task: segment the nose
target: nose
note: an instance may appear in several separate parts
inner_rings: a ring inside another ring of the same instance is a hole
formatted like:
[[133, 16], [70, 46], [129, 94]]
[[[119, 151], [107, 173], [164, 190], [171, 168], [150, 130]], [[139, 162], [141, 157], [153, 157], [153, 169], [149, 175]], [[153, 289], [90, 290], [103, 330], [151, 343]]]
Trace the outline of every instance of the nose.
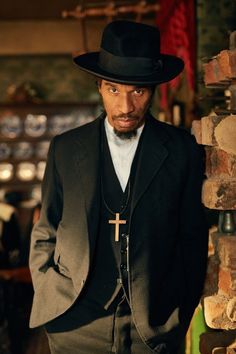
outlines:
[[132, 100], [132, 97], [129, 96], [131, 95], [125, 94], [120, 97], [119, 108], [120, 112], [124, 114], [128, 114], [133, 112], [135, 107], [134, 108], [134, 104]]

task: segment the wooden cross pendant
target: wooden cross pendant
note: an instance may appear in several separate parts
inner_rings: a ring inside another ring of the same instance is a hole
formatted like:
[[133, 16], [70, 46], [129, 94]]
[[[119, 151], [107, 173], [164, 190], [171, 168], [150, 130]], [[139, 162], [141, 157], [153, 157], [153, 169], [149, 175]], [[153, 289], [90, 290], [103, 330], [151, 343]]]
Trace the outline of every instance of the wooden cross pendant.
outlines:
[[116, 216], [115, 220], [109, 220], [109, 224], [114, 224], [115, 226], [115, 241], [118, 242], [119, 242], [119, 225], [124, 224], [126, 224], [126, 220], [122, 220], [120, 219], [120, 215], [121, 214], [117, 213], [114, 215]]

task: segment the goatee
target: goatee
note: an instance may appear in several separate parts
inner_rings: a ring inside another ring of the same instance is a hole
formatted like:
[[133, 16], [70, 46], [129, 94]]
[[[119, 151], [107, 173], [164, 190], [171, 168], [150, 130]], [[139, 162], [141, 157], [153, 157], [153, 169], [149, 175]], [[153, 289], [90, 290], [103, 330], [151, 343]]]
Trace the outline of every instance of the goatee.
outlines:
[[137, 129], [135, 129], [131, 131], [124, 132], [118, 131], [118, 130], [114, 128], [114, 132], [118, 138], [119, 137], [122, 140], [131, 140], [133, 138], [137, 136]]

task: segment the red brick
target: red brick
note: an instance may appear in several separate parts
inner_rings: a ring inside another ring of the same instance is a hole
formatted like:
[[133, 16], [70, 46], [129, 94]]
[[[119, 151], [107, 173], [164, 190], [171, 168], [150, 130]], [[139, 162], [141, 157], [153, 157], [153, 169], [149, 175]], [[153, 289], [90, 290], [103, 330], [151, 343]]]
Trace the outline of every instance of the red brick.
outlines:
[[219, 280], [218, 285], [219, 289], [218, 293], [229, 297], [236, 296], [236, 271], [231, 270], [228, 268], [224, 268], [220, 267], [219, 272]]
[[210, 228], [209, 233], [208, 255], [208, 261], [207, 272], [205, 281], [204, 290], [203, 292], [204, 296], [209, 296], [214, 294], [218, 292], [218, 278], [219, 264], [219, 260], [217, 251], [218, 247], [218, 242], [219, 238], [222, 234], [217, 231], [217, 228], [218, 227], [214, 226]]
[[[204, 314], [206, 322], [209, 327], [214, 329], [231, 330], [235, 330], [236, 328], [236, 322], [232, 320], [234, 317], [234, 308], [228, 309], [227, 307], [231, 300], [231, 299], [223, 295], [218, 294], [216, 295], [206, 297], [203, 299], [204, 303]], [[228, 314], [230, 314], [230, 317], [228, 317]]]
[[221, 264], [222, 267], [231, 269], [236, 270], [236, 237], [234, 236], [229, 236], [223, 235], [225, 236], [219, 237], [218, 244], [218, 253]]
[[229, 78], [235, 78], [236, 76], [236, 50], [223, 50], [217, 55], [217, 59], [222, 72], [223, 72], [224, 75]]
[[201, 123], [202, 143], [203, 145], [216, 146], [217, 144], [214, 133], [217, 126], [224, 118], [224, 116], [210, 115], [201, 118]]
[[202, 189], [202, 202], [207, 208], [221, 210], [236, 210], [236, 178], [224, 178], [226, 179], [218, 178], [209, 178], [204, 181]]
[[215, 128], [214, 134], [215, 140], [217, 144], [220, 149], [232, 154], [236, 155], [236, 115], [231, 115], [223, 118]]
[[204, 290], [203, 292], [204, 296], [209, 296], [215, 294], [217, 291], [218, 293], [218, 280], [219, 262], [218, 257], [215, 255], [211, 255], [213, 256], [208, 257], [208, 263], [207, 272], [205, 280]]
[[213, 69], [213, 65], [211, 60], [209, 63], [203, 64], [204, 77], [204, 81], [205, 85], [214, 84], [212, 83], [217, 83], [217, 78], [215, 77], [215, 73]]
[[236, 177], [236, 155], [230, 154], [216, 147], [205, 146], [206, 156], [206, 174], [208, 178], [211, 177]]
[[235, 296], [231, 299], [230, 299], [227, 305], [226, 312], [227, 317], [233, 322], [236, 322], [236, 296]]
[[204, 298], [204, 314], [207, 325], [211, 328], [217, 329], [221, 329], [223, 324], [227, 321], [226, 310], [228, 300], [225, 296], [215, 295], [213, 296], [209, 296]]
[[218, 231], [218, 229], [216, 225], [213, 225], [209, 230], [209, 237], [208, 252], [208, 256], [214, 256], [218, 248], [218, 240], [220, 235], [221, 235]]
[[205, 85], [217, 84], [218, 83], [227, 81], [227, 77], [225, 76], [217, 59], [213, 59], [208, 62], [208, 63], [203, 65], [204, 73], [204, 79]]
[[217, 254], [218, 256], [218, 244], [219, 240], [223, 237], [225, 238], [227, 236], [221, 232], [219, 232], [218, 227], [218, 225], [214, 225], [210, 228], [209, 233], [209, 247], [211, 247], [211, 254]]

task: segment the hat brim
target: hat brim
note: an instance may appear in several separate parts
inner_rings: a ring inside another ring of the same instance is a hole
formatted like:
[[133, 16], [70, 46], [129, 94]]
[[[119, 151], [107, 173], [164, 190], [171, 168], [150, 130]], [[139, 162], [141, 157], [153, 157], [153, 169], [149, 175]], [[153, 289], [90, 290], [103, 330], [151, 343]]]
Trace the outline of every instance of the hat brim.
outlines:
[[84, 54], [80, 55], [73, 58], [74, 63], [78, 65], [81, 69], [89, 73], [98, 77], [109, 81], [114, 82], [125, 84], [129, 84], [136, 85], [134, 84], [144, 85], [161, 84], [170, 81], [180, 74], [184, 67], [184, 62], [179, 58], [173, 55], [161, 54], [160, 57], [163, 63], [162, 68], [155, 72], [150, 75], [144, 76], [134, 76], [118, 75], [103, 70], [98, 64], [99, 56], [99, 52], [91, 52]]

